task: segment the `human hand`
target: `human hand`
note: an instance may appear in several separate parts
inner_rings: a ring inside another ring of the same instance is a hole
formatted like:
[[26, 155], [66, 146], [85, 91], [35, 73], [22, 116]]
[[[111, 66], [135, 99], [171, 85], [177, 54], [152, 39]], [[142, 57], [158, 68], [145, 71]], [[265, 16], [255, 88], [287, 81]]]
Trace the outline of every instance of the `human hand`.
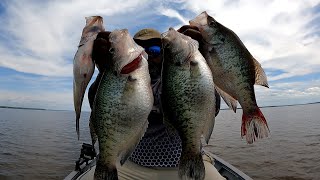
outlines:
[[99, 33], [94, 41], [92, 53], [92, 58], [100, 72], [103, 72], [105, 68], [106, 64], [106, 60], [109, 54], [110, 45], [109, 38], [109, 34], [112, 32], [106, 31]]

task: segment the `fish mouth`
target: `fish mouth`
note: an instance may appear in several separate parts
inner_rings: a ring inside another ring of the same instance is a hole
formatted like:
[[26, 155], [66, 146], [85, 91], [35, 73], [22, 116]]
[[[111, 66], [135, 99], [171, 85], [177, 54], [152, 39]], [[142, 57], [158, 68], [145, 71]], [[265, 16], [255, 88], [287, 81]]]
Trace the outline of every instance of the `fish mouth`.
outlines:
[[93, 24], [97, 22], [103, 24], [103, 18], [100, 16], [88, 16], [90, 17], [85, 17], [86, 21], [86, 25], [88, 26], [92, 26]]
[[163, 48], [168, 48], [169, 44], [169, 39], [167, 38], [168, 32], [169, 31], [162, 33], [161, 36], [161, 40]]
[[121, 68], [120, 74], [128, 74], [132, 72], [140, 67], [140, 63], [142, 60], [142, 53], [140, 53], [136, 58], [132, 60], [132, 61]]
[[169, 48], [170, 44], [170, 43], [172, 40], [174, 36], [172, 34], [177, 31], [173, 28], [171, 27], [170, 26], [169, 30], [161, 34], [161, 40], [163, 48]]
[[[179, 29], [177, 31], [183, 34], [187, 31], [200, 31], [198, 27], [193, 25], [185, 25], [183, 26]], [[190, 24], [190, 21], [189, 22]]]
[[195, 27], [200, 31], [201, 30], [203, 26], [206, 26], [203, 24], [199, 24], [201, 23], [194, 21], [196, 20], [190, 20], [189, 22], [190, 26]]
[[111, 44], [109, 51], [112, 55], [112, 60], [114, 68], [114, 72], [116, 76], [118, 76], [122, 74], [128, 74], [134, 71], [140, 67], [140, 63], [143, 57], [147, 58], [146, 54], [143, 48], [134, 42], [133, 38], [130, 35], [127, 29], [123, 29], [119, 30], [115, 30], [111, 32], [109, 36], [109, 40]]
[[189, 24], [192, 26], [194, 26], [198, 28], [199, 30], [200, 32], [202, 28], [202, 27], [206, 25], [207, 23], [207, 19], [208, 15], [206, 11], [203, 12], [193, 19], [189, 21]]

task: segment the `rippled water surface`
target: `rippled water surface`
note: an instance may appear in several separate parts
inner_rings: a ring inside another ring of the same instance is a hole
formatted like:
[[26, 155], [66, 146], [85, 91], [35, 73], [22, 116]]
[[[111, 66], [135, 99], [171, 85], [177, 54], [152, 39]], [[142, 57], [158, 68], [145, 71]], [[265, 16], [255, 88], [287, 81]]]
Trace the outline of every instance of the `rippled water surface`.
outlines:
[[[216, 120], [215, 128], [209, 144], [206, 148], [207, 149], [235, 166], [250, 176], [254, 179], [298, 180], [303, 179], [320, 179], [320, 104], [313, 104], [311, 105], [303, 105], [282, 107], [264, 108], [261, 109], [267, 119], [271, 133], [271, 138], [258, 141], [251, 145], [246, 144], [245, 140], [240, 138], [241, 109], [235, 115], [232, 111], [226, 110], [221, 111]], [[76, 140], [74, 112], [62, 111], [50, 111], [3, 109], [0, 108], [0, 179], [62, 179], [74, 169], [74, 163], [79, 156], [81, 145], [84, 142], [89, 143], [88, 120], [89, 113], [82, 113], [81, 124], [81, 134], [80, 141]]]

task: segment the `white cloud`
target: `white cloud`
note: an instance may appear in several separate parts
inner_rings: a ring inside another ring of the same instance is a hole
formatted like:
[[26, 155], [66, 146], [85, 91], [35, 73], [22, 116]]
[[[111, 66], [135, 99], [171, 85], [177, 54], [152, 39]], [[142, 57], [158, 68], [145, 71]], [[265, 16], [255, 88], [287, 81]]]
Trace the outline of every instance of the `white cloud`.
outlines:
[[[72, 77], [72, 63], [85, 21], [83, 17], [93, 15], [100, 15], [104, 17], [104, 23], [107, 30], [118, 28], [124, 28], [133, 29], [139, 27], [147, 27], [151, 24], [157, 24], [160, 31], [165, 31], [170, 26], [177, 28], [186, 23], [195, 16], [205, 10], [217, 20], [237, 33], [249, 50], [261, 63], [263, 67], [281, 70], [286, 73], [267, 77], [269, 81], [276, 80], [313, 73], [320, 73], [320, 35], [314, 34], [318, 29], [308, 26], [309, 22], [320, 17], [320, 12], [312, 14], [310, 9], [320, 2], [316, 0], [276, 0], [272, 1], [266, 0], [257, 1], [245, 0], [208, 0], [198, 1], [188, 0], [162, 1], [158, 0], [152, 1], [143, 0], [123, 1], [98, 0], [94, 2], [85, 0], [75, 0], [67, 1], [11, 0], [4, 3], [5, 11], [0, 14], [0, 55], [0, 66], [13, 69], [17, 71], [43, 75], [42, 80], [27, 79], [26, 81], [33, 81], [39, 89], [38, 94], [48, 99], [42, 99], [33, 92], [26, 92], [14, 91], [7, 89], [0, 92], [0, 105], [5, 102], [21, 104], [60, 109], [73, 109], [72, 98], [71, 79], [69, 89], [59, 83], [59, 77]], [[292, 83], [270, 83], [270, 89], [256, 87], [257, 99], [267, 105], [271, 105], [275, 102], [285, 104], [290, 97], [300, 101], [319, 99], [319, 82], [314, 83], [306, 82], [294, 84]], [[45, 93], [36, 83], [48, 84], [53, 80], [49, 77], [56, 77], [55, 81], [57, 89]], [[167, 22], [163, 22], [159, 16], [167, 16], [178, 24], [171, 24]], [[85, 98], [84, 103], [84, 109], [88, 110], [88, 104]]]
[[63, 91], [51, 92], [43, 92], [45, 91], [34, 93], [36, 92], [24, 92], [24, 93], [5, 90], [0, 90], [0, 104], [3, 105], [9, 106], [30, 107], [38, 108], [51, 109], [72, 109], [72, 107], [70, 107], [70, 102], [72, 102], [72, 91], [66, 91], [68, 92]]
[[320, 87], [309, 87], [311, 88], [307, 88], [305, 91], [305, 93], [312, 95], [319, 95], [320, 93]]
[[13, 69], [17, 71], [35, 74], [41, 75], [52, 76], [71, 76], [72, 74], [72, 64], [68, 63], [68, 61], [64, 61], [62, 58], [62, 54], [60, 58], [58, 54], [57, 57], [41, 56], [36, 57], [23, 52], [20, 53], [22, 54], [17, 55], [13, 52], [7, 48], [1, 47], [1, 43], [0, 45], [0, 51], [1, 57], [0, 62], [0, 66], [9, 68]]
[[[1, 24], [7, 24], [0, 28], [1, 32], [11, 35], [9, 42], [0, 42], [0, 49], [1, 57], [0, 66], [11, 68], [19, 71], [45, 75], [66, 76], [72, 76], [71, 69], [73, 56], [76, 50], [84, 23], [84, 17], [97, 14], [105, 17], [105, 24], [107, 29], [113, 29], [121, 25], [129, 28], [139, 24], [150, 24], [150, 17], [160, 15], [178, 19], [183, 24], [187, 24], [190, 17], [185, 17], [170, 6], [170, 1], [102, 1], [91, 2], [83, 0], [75, 1], [52, 1], [46, 2], [30, 1], [24, 3], [13, 0], [7, 2], [7, 16], [1, 20]], [[320, 15], [311, 14], [310, 8], [316, 5], [317, 1], [310, 0], [306, 1], [271, 1], [225, 0], [205, 1], [199, 2], [190, 0], [180, 1], [181, 6], [174, 8], [187, 9], [197, 14], [206, 10], [219, 21], [236, 32], [241, 38], [251, 52], [262, 64], [266, 68], [279, 68], [289, 73], [278, 77], [279, 79], [308, 73], [318, 71], [312, 66], [320, 64], [320, 53], [317, 49], [320, 45], [320, 36], [310, 36], [316, 29], [306, 26], [310, 21]], [[307, 59], [291, 62], [290, 57], [308, 55]], [[271, 60], [279, 58], [288, 59], [275, 62]], [[301, 63], [304, 67], [302, 72], [299, 67]], [[178, 27], [177, 23], [170, 26]], [[36, 72], [34, 67], [38, 67]]]
[[[218, 21], [234, 31], [242, 40], [253, 56], [261, 63], [263, 68], [274, 69], [284, 72], [278, 75], [272, 75], [268, 76], [269, 84], [272, 86], [268, 89], [256, 86], [256, 96], [259, 105], [279, 105], [320, 101], [320, 93], [317, 89], [320, 85], [318, 81], [315, 85], [309, 81], [292, 83], [274, 83], [271, 81], [316, 73], [320, 73], [320, 38], [319, 34], [312, 34], [318, 31], [315, 27], [311, 27], [309, 23], [320, 17], [320, 12], [313, 14], [311, 8], [315, 7], [320, 2], [317, 0], [308, 0], [304, 1], [296, 0], [271, 1], [267, 0], [258, 1], [244, 0], [228, 0], [202, 1], [184, 0], [185, 4], [180, 9], [187, 9], [193, 12], [197, 15], [206, 10], [212, 16]], [[295, 84], [295, 86], [290, 85]]]
[[[305, 1], [297, 0], [270, 1], [266, 0], [261, 1], [239, 0], [228, 0], [202, 1], [202, 3], [190, 0], [186, 0], [186, 4], [184, 7], [198, 14], [205, 10], [218, 21], [233, 30], [242, 40], [254, 57], [259, 60], [264, 68], [278, 68], [288, 73], [279, 76], [273, 80], [299, 75], [303, 75], [315, 72], [320, 72], [320, 68], [314, 68], [314, 65], [320, 66], [320, 52], [317, 47], [320, 47], [320, 37], [315, 35], [314, 36], [306, 37], [317, 30], [306, 25], [320, 15], [320, 11], [318, 14], [312, 14], [310, 9], [318, 4], [320, 1], [312, 0]], [[291, 60], [295, 56], [305, 56], [305, 59], [299, 59]], [[276, 62], [271, 60], [281, 58], [281, 61]]]
[[[96, 1], [95, 3], [83, 0], [79, 1], [40, 1], [14, 1], [7, 1], [6, 8], [6, 16], [1, 18], [0, 22], [3, 26], [0, 27], [0, 32], [10, 37], [5, 41], [0, 42], [0, 54], [1, 52], [0, 66], [14, 69], [18, 71], [44, 75], [65, 76], [72, 76], [72, 60], [77, 48], [85, 21], [84, 17], [94, 15], [109, 16], [111, 17], [104, 20], [108, 30], [109, 24], [113, 24], [118, 18], [112, 18], [116, 14], [122, 18], [122, 24], [128, 24], [132, 20], [146, 14], [137, 7], [143, 7], [149, 4], [145, 1]], [[136, 12], [137, 16], [125, 17], [129, 12]]]
[[[72, 89], [67, 90], [45, 91], [24, 91], [26, 92], [7, 90], [0, 90], [0, 105], [9, 106], [19, 107], [38, 108], [57, 110], [72, 110], [74, 109], [73, 104], [73, 100]], [[82, 107], [83, 111], [89, 111], [90, 109], [87, 96], [87, 92], [84, 98]]]
[[278, 105], [295, 104], [299, 104], [313, 102], [320, 102], [320, 79], [316, 80], [303, 82], [277, 83], [272, 84], [269, 89], [259, 86], [255, 86], [256, 97], [258, 104], [258, 105], [263, 106]]
[[175, 18], [181, 21], [182, 24], [187, 24], [190, 22], [188, 21], [190, 20], [186, 19], [175, 10], [174, 9], [170, 9], [162, 7], [163, 8], [159, 8], [158, 11], [161, 12], [159, 13], [168, 17]]

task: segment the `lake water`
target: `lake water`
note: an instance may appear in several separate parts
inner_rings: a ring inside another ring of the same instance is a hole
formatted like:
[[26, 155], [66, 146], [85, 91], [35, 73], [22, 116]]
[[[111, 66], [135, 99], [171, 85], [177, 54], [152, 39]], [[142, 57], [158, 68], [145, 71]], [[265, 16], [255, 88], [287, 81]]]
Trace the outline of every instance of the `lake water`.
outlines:
[[[263, 180], [272, 179], [283, 180], [320, 179], [320, 104], [313, 104], [309, 105], [302, 105], [281, 107], [265, 108], [261, 109], [267, 119], [271, 133], [271, 138], [260, 140], [251, 145], [246, 144], [245, 140], [240, 138], [240, 127], [242, 111], [238, 110], [236, 114], [229, 110], [222, 110], [216, 119], [216, 124], [210, 142], [205, 148], [238, 168], [254, 179]], [[83, 142], [90, 143], [89, 137], [88, 122], [89, 113], [83, 112], [80, 125], [80, 130], [81, 134], [80, 141], [77, 140], [75, 128], [74, 112], [68, 111], [51, 111], [29, 110], [5, 109], [0, 109], [0, 179], [62, 179], [74, 169], [75, 162], [79, 156], [81, 146]]]

